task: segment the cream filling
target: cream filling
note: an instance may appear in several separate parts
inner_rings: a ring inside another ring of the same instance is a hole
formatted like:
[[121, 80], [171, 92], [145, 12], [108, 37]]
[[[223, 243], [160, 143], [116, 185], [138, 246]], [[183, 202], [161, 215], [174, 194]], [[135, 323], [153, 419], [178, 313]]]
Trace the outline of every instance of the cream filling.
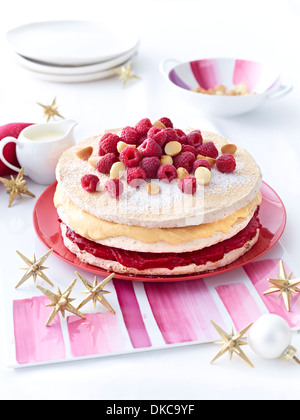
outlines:
[[[250, 221], [256, 209], [256, 206], [248, 217], [239, 219], [234, 225], [230, 227], [228, 233], [215, 232], [208, 238], [198, 238], [175, 245], [162, 241], [154, 243], [146, 243], [133, 238], [127, 237], [128, 236], [113, 237], [101, 240], [93, 241], [106, 246], [118, 248], [130, 251], [159, 253], [168, 252], [176, 253], [189, 252], [202, 249], [230, 238], [246, 227]], [[71, 227], [69, 220], [61, 205], [57, 210], [60, 218], [65, 225]]]
[[95, 257], [91, 254], [80, 250], [78, 246], [68, 239], [65, 234], [66, 226], [61, 225], [64, 242], [65, 246], [83, 262], [109, 271], [126, 274], [145, 275], [149, 276], [153, 275], [158, 276], [182, 275], [193, 274], [214, 270], [218, 268], [226, 266], [239, 258], [252, 248], [257, 242], [259, 235], [259, 229], [257, 229], [257, 235], [240, 248], [231, 251], [225, 254], [221, 260], [213, 262], [209, 261], [205, 264], [198, 266], [194, 264], [176, 267], [171, 270], [167, 268], [156, 268], [143, 270], [139, 270], [132, 267], [126, 267], [115, 261], [106, 260]]
[[54, 198], [54, 202], [56, 209], [62, 207], [63, 211], [58, 211], [67, 221], [67, 225], [80, 235], [95, 242], [114, 238], [127, 237], [145, 244], [156, 244], [162, 242], [175, 246], [201, 238], [204, 239], [210, 238], [214, 233], [219, 232], [226, 235], [230, 232], [230, 228], [235, 224], [242, 219], [247, 219], [253, 213], [255, 208], [261, 203], [261, 194], [259, 193], [249, 204], [227, 217], [221, 220], [196, 226], [189, 226], [182, 228], [147, 228], [139, 226], [132, 226], [105, 221], [98, 218], [77, 207], [72, 201], [65, 196], [63, 190], [58, 186]]

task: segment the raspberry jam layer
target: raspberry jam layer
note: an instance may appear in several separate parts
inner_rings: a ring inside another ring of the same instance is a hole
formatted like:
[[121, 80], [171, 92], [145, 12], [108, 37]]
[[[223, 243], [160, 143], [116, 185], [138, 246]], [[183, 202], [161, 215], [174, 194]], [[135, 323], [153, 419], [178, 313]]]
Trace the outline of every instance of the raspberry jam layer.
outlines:
[[132, 267], [141, 270], [155, 268], [165, 268], [172, 269], [179, 266], [186, 266], [191, 264], [200, 265], [205, 265], [208, 261], [213, 262], [221, 260], [228, 252], [242, 247], [256, 235], [257, 229], [261, 227], [258, 217], [258, 213], [259, 209], [257, 209], [254, 215], [246, 227], [234, 236], [224, 241], [198, 251], [186, 252], [178, 254], [174, 253], [154, 253], [130, 251], [106, 246], [94, 242], [82, 237], [67, 227], [66, 234], [67, 238], [78, 246], [81, 251], [85, 251], [97, 258], [103, 259], [111, 261], [116, 261], [126, 267]]

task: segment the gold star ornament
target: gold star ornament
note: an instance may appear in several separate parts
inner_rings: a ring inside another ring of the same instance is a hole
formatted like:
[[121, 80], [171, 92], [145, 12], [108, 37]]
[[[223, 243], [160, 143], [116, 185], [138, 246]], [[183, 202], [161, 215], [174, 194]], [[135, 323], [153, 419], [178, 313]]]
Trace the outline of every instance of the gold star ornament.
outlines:
[[230, 359], [231, 360], [234, 352], [239, 356], [252, 367], [254, 366], [240, 347], [249, 343], [243, 338], [245, 333], [249, 330], [253, 323], [250, 324], [241, 331], [235, 334], [233, 328], [230, 334], [228, 334], [222, 329], [212, 321], [210, 321], [223, 340], [218, 342], [214, 343], [223, 346], [216, 356], [212, 359], [211, 363], [212, 363], [228, 351]]
[[44, 105], [40, 103], [36, 103], [44, 109], [44, 115], [46, 118], [47, 123], [50, 119], [55, 117], [56, 116], [60, 117], [60, 118], [64, 119], [64, 118], [58, 111], [58, 106], [56, 103], [56, 98], [54, 98], [54, 99], [50, 105]]
[[114, 73], [119, 76], [119, 77], [123, 82], [123, 88], [127, 82], [128, 81], [132, 79], [141, 79], [140, 77], [136, 76], [132, 70], [132, 66], [131, 62], [128, 62], [126, 66], [124, 65], [118, 68], [112, 69], [113, 73]]
[[7, 193], [10, 195], [8, 207], [12, 207], [11, 206], [15, 199], [17, 195], [21, 198], [22, 198], [22, 194], [29, 195], [27, 196], [35, 197], [35, 195], [28, 190], [25, 186], [28, 183], [23, 179], [24, 173], [24, 168], [21, 168], [20, 172], [19, 173], [15, 179], [12, 175], [10, 179], [0, 177], [0, 182], [2, 182], [6, 188], [7, 189]]
[[37, 260], [35, 255], [34, 253], [34, 257], [33, 261], [30, 260], [18, 251], [16, 251], [19, 256], [25, 261], [28, 266], [28, 267], [22, 269], [26, 270], [26, 272], [20, 281], [15, 287], [16, 289], [22, 285], [25, 281], [32, 277], [33, 277], [35, 283], [38, 276], [40, 277], [47, 282], [52, 286], [54, 285], [52, 283], [43, 272], [43, 270], [48, 269], [48, 267], [43, 266], [43, 264], [51, 253], [52, 253], [53, 249], [52, 249], [49, 251], [43, 256]]
[[48, 326], [59, 312], [61, 312], [64, 319], [66, 311], [70, 312], [84, 319], [86, 317], [76, 309], [72, 304], [70, 303], [76, 299], [69, 297], [77, 280], [75, 279], [72, 283], [63, 294], [58, 287], [57, 294], [45, 289], [37, 284], [37, 286], [42, 292], [45, 296], [46, 295], [52, 302], [44, 306], [50, 307], [53, 306], [54, 308], [47, 321], [45, 326]]
[[82, 292], [87, 294], [87, 297], [80, 304], [77, 308], [78, 309], [82, 308], [85, 305], [90, 301], [93, 300], [94, 308], [95, 308], [97, 302], [99, 302], [105, 306], [108, 310], [115, 314], [115, 312], [103, 295], [111, 292], [103, 290], [104, 286], [114, 277], [115, 273], [110, 274], [109, 276], [105, 278], [102, 282], [98, 283], [96, 275], [94, 278], [94, 284], [90, 283], [87, 279], [80, 274], [81, 273], [76, 272], [76, 273], [88, 290], [87, 292]]
[[300, 279], [291, 279], [293, 273], [291, 273], [287, 276], [284, 265], [282, 260], [280, 260], [280, 270], [277, 275], [278, 279], [267, 279], [273, 285], [263, 293], [264, 295], [269, 294], [275, 293], [279, 293], [278, 298], [282, 296], [287, 310], [289, 313], [290, 309], [290, 301], [293, 297], [293, 294], [299, 293], [300, 289], [297, 287], [300, 283]]

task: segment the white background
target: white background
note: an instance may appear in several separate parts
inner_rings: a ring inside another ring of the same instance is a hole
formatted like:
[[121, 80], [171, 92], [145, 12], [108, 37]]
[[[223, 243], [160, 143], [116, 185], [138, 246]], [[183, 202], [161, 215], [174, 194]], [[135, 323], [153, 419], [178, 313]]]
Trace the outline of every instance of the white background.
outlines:
[[[294, 85], [293, 93], [281, 100], [264, 106], [252, 113], [232, 119], [211, 119], [212, 125], [217, 127], [218, 131], [233, 142], [248, 148], [261, 167], [265, 181], [277, 191], [287, 207], [288, 223], [281, 242], [296, 262], [299, 257], [300, 226], [299, 222], [300, 138], [299, 122], [300, 78], [299, 45], [300, 33], [300, 1], [261, 0], [257, 1], [176, 0], [140, 1], [64, 0], [45, 2], [38, 0], [10, 0], [0, 12], [0, 125], [12, 122], [43, 122], [42, 110], [36, 103], [50, 103], [56, 95], [61, 115], [79, 122], [76, 134], [78, 141], [84, 136], [96, 134], [103, 129], [132, 125], [145, 116], [153, 120], [168, 115], [178, 127], [209, 128], [210, 123], [203, 119], [200, 110], [183, 103], [167, 86], [158, 68], [161, 59], [169, 57], [185, 60], [222, 56], [245, 58], [271, 62], [281, 69], [287, 81]], [[4, 364], [3, 355], [4, 344], [1, 336], [0, 355], [0, 399], [134, 399], [299, 399], [299, 365], [281, 360], [269, 361], [261, 359], [247, 347], [246, 353], [255, 365], [254, 370], [236, 357], [230, 362], [226, 356], [211, 366], [209, 362], [219, 349], [212, 344], [70, 363], [15, 370], [8, 369]], [[125, 22], [135, 27], [141, 38], [139, 54], [134, 63], [134, 72], [143, 79], [129, 83], [123, 90], [117, 78], [82, 84], [58, 84], [37, 80], [15, 64], [5, 40], [6, 31], [13, 27], [29, 22], [54, 19], [81, 19], [107, 21], [113, 26]], [[300, 349], [300, 335], [293, 337], [293, 344]], [[0, 190], [0, 200], [8, 199]], [[1, 237], [1, 250], [5, 240]], [[5, 259], [9, 264], [9, 254]]]

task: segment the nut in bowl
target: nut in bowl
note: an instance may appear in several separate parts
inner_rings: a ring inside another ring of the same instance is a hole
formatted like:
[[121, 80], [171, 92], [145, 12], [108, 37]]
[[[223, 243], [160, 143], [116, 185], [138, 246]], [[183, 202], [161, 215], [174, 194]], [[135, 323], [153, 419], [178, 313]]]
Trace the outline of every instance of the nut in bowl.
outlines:
[[204, 113], [221, 117], [231, 117], [237, 115], [246, 113], [255, 109], [259, 106], [272, 100], [278, 99], [286, 95], [292, 90], [292, 86], [282, 84], [280, 73], [274, 67], [261, 63], [247, 60], [226, 58], [212, 58], [183, 62], [173, 59], [165, 59], [160, 64], [160, 69], [170, 86], [184, 99], [198, 107]]

